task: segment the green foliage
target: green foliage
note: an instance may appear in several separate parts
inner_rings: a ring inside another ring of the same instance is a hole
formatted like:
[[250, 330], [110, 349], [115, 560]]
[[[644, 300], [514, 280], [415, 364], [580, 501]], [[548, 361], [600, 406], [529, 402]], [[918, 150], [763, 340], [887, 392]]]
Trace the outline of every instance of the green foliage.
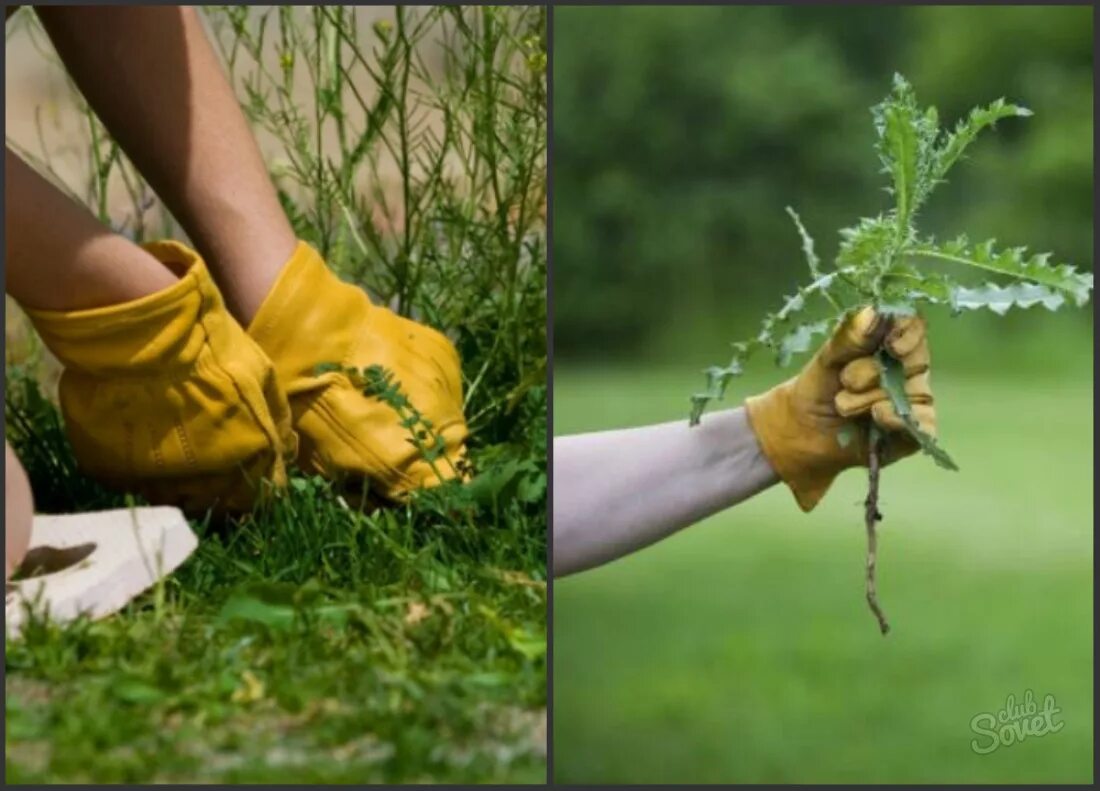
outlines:
[[[822, 273], [813, 242], [795, 211], [787, 208], [802, 239], [811, 281], [763, 319], [759, 333], [752, 340], [733, 344], [734, 356], [727, 366], [706, 369], [706, 390], [692, 397], [691, 423], [696, 425], [710, 400], [722, 398], [731, 379], [742, 372], [748, 356], [759, 349], [771, 349], [780, 365], [786, 365], [795, 354], [811, 349], [816, 335], [826, 333], [848, 315], [866, 304], [889, 315], [911, 315], [923, 304], [949, 304], [956, 311], [987, 308], [1000, 316], [1011, 308], [1041, 304], [1053, 311], [1068, 303], [1079, 307], [1087, 303], [1094, 277], [1067, 264], [1051, 265], [1049, 253], [1028, 256], [1024, 247], [995, 250], [994, 240], [971, 246], [964, 236], [943, 244], [919, 238], [916, 223], [919, 210], [980, 131], [1007, 117], [1030, 117], [1031, 111], [1000, 99], [985, 108], [976, 108], [949, 133], [940, 130], [936, 108], [920, 109], [911, 85], [900, 75], [895, 75], [892, 92], [871, 110], [877, 139], [876, 148], [895, 205], [891, 210], [841, 231], [842, 241], [833, 272]], [[884, 385], [910, 433], [942, 467], [957, 469], [944, 450], [912, 420], [900, 368], [887, 354], [879, 355]], [[963, 285], [949, 273], [929, 270], [926, 261], [943, 261], [1012, 279], [1008, 285], [990, 283], [976, 288]]]
[[[1017, 287], [1025, 286], [1021, 293], [1053, 310], [1059, 307], [1068, 299], [1073, 306], [1082, 307], [1087, 303], [1093, 284], [1093, 274], [1078, 271], [1069, 264], [1051, 265], [1049, 252], [1027, 256], [1026, 248], [1018, 247], [996, 252], [993, 239], [971, 247], [965, 236], [961, 236], [940, 246], [931, 241], [909, 245], [904, 252], [909, 255], [931, 258], [980, 269], [1018, 279]], [[941, 280], [926, 280], [929, 301], [943, 301], [942, 289], [946, 288], [948, 299], [954, 295], [959, 287], [951, 282]], [[970, 294], [970, 303], [980, 295]], [[1037, 297], [1044, 294], [1043, 301]]]
[[[415, 446], [418, 452], [429, 464], [437, 481], [442, 483], [458, 474], [457, 468], [445, 454], [446, 446], [443, 436], [435, 432], [431, 420], [424, 417], [403, 391], [393, 372], [379, 365], [370, 365], [360, 370], [348, 369], [352, 383], [359, 387], [366, 398], [376, 398], [392, 408], [401, 426], [408, 432], [408, 442]], [[441, 471], [438, 462], [442, 459], [451, 471], [449, 477]]]

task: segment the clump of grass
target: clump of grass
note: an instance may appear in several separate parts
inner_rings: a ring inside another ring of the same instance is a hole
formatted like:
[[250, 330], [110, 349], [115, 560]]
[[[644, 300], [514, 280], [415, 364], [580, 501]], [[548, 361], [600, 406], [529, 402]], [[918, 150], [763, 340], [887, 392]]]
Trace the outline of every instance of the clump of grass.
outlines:
[[[546, 475], [545, 9], [539, 8], [397, 8], [390, 18], [365, 26], [361, 7], [217, 7], [205, 13], [249, 116], [280, 152], [271, 169], [297, 234], [316, 245], [340, 275], [369, 289], [375, 298], [450, 334], [462, 355], [473, 481], [427, 489], [397, 508], [367, 512], [323, 479], [294, 475], [287, 492], [226, 525], [195, 519], [201, 547], [160, 592], [143, 596], [114, 619], [61, 627], [36, 621], [6, 650], [7, 781], [63, 781], [543, 781], [545, 769]], [[9, 437], [26, 465], [41, 511], [75, 511], [124, 505], [127, 495], [105, 491], [75, 466], [56, 407], [42, 392], [34, 359], [9, 364], [5, 417]], [[81, 197], [106, 221], [136, 239], [175, 227], [91, 113], [87, 113], [91, 174]], [[121, 181], [132, 205], [121, 211], [107, 198]]]

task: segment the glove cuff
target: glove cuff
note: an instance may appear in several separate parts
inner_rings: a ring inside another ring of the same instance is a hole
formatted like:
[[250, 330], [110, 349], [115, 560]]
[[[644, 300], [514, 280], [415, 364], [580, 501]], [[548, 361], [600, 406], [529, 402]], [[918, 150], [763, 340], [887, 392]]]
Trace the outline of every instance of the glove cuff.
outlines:
[[803, 512], [811, 512], [828, 490], [839, 471], [826, 468], [806, 444], [804, 436], [805, 428], [798, 424], [789, 406], [790, 382], [780, 385], [760, 395], [750, 397], [745, 400], [746, 415], [762, 451], [776, 473], [789, 488]]
[[91, 374], [118, 376], [145, 375], [152, 371], [178, 375], [193, 365], [203, 345], [204, 333], [195, 331], [203, 316], [223, 308], [224, 303], [201, 258], [192, 250], [179, 242], [164, 241], [145, 244], [143, 248], [180, 276], [180, 280], [168, 288], [129, 302], [97, 308], [73, 311], [52, 311], [29, 309], [25, 311], [45, 344], [65, 367]]
[[[290, 396], [317, 384], [316, 366], [320, 361], [348, 366], [356, 333], [348, 330], [347, 317], [355, 316], [362, 322], [373, 306], [363, 290], [343, 281], [332, 272], [316, 250], [305, 242], [299, 241], [292, 255], [283, 266], [277, 279], [247, 328], [247, 333], [271, 358], [281, 381]], [[336, 359], [317, 360], [320, 349]]]

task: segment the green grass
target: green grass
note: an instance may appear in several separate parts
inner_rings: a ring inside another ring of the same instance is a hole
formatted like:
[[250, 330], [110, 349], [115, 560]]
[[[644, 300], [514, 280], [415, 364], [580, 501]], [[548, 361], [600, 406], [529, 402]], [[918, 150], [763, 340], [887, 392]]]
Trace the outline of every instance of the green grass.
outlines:
[[[540, 208], [545, 177], [545, 9], [405, 8], [373, 26], [362, 24], [360, 8], [328, 7], [214, 8], [206, 12], [250, 119], [283, 146], [272, 173], [295, 232], [318, 247], [338, 274], [369, 289], [375, 299], [450, 333], [462, 357], [471, 458], [480, 477], [469, 488], [440, 487], [401, 507], [366, 514], [320, 479], [295, 477], [287, 494], [247, 516], [219, 526], [197, 519], [200, 548], [167, 582], [106, 621], [59, 627], [38, 623], [6, 647], [6, 782], [544, 782], [546, 767], [546, 449], [545, 226]], [[77, 471], [53, 406], [39, 395], [39, 359], [7, 360], [6, 430], [28, 471], [41, 512], [73, 512], [123, 505], [123, 495], [105, 492]], [[90, 161], [100, 163], [81, 198], [105, 220], [137, 239], [174, 226], [168, 217], [145, 219], [140, 178], [88, 112]], [[136, 205], [112, 218], [106, 195], [117, 178]], [[445, 135], [433, 127], [445, 115]]]
[[161, 604], [154, 590], [108, 621], [59, 628], [38, 624], [6, 648], [7, 782], [94, 781], [341, 782], [502, 779], [537, 782], [545, 775], [543, 738], [545, 621], [543, 529], [535, 507], [514, 502], [478, 510], [466, 525], [424, 506], [367, 516], [341, 506], [323, 482], [297, 479], [291, 497], [221, 534], [205, 529], [199, 551], [168, 581]]
[[[202, 519], [191, 522], [201, 539], [198, 551], [165, 583], [108, 620], [59, 626], [36, 620], [6, 648], [6, 778], [8, 782], [330, 782], [485, 781], [540, 782], [545, 778], [545, 469], [545, 390], [534, 387], [516, 408], [522, 420], [513, 445], [474, 446], [471, 457], [482, 475], [469, 487], [453, 485], [422, 493], [407, 506], [365, 514], [320, 478], [293, 477], [289, 491], [246, 516], [218, 526]], [[28, 470], [41, 510], [71, 512], [126, 505], [126, 496], [104, 491], [76, 469], [55, 408], [18, 368], [8, 368], [9, 437]]]
[[[882, 638], [863, 599], [864, 532], [858, 508], [866, 478], [848, 471], [813, 515], [803, 515], [781, 486], [633, 556], [554, 585], [554, 768], [559, 782], [888, 783], [1091, 782], [1093, 760], [1092, 613], [1093, 448], [1091, 346], [1076, 342], [1077, 367], [1058, 376], [1033, 377], [1006, 364], [1001, 375], [967, 375], [965, 365], [940, 366], [934, 377], [943, 440], [961, 466], [960, 474], [943, 472], [926, 459], [910, 460], [883, 473], [878, 593], [894, 629]], [[685, 417], [693, 372], [674, 368], [566, 368], [554, 371], [556, 435]], [[1064, 729], [981, 756], [971, 751], [969, 722], [976, 713], [999, 711], [1011, 693], [1019, 700], [1027, 689], [1056, 696]], [[768, 385], [777, 375], [762, 365], [751, 379], [733, 382], [730, 401]]]

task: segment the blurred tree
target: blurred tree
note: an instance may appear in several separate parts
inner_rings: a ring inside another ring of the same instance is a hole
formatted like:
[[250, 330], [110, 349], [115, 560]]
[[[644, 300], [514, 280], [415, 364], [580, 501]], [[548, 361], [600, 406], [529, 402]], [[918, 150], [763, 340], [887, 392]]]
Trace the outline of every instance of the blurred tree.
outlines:
[[1082, 266], [1090, 266], [1092, 245], [1092, 7], [742, 7], [566, 7], [555, 10], [553, 163], [555, 348], [563, 356], [639, 352], [662, 340], [732, 338], [751, 330], [764, 305], [772, 305], [791, 288], [803, 265], [796, 234], [782, 208], [789, 204], [799, 210], [827, 262], [836, 250], [836, 229], [887, 205], [874, 155], [868, 108], [885, 94], [895, 69], [910, 77], [922, 101], [936, 104], [949, 124], [971, 105], [1004, 95], [1034, 109], [1036, 118], [1004, 126], [975, 148], [975, 157], [933, 201], [923, 225], [930, 231], [951, 235], [961, 230], [1050, 249]]

